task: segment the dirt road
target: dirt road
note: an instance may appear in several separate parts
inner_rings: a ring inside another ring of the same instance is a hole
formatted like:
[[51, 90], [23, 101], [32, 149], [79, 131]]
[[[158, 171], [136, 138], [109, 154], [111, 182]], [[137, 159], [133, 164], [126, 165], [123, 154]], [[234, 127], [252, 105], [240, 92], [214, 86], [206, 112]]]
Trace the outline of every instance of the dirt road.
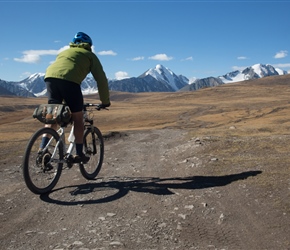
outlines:
[[[261, 139], [244, 138], [240, 139], [232, 137], [224, 138], [209, 136], [198, 137], [190, 136], [187, 131], [174, 129], [111, 133], [106, 140], [105, 163], [96, 181], [86, 181], [81, 175], [77, 167], [64, 171], [58, 185], [51, 194], [40, 196], [34, 195], [24, 185], [18, 158], [6, 163], [1, 169], [1, 211], [0, 215], [1, 249], [290, 249], [290, 236], [289, 197], [290, 177], [283, 174], [288, 170], [287, 152], [273, 152], [274, 145], [285, 143], [289, 138], [275, 137], [268, 139], [268, 153], [260, 147], [266, 143]], [[274, 160], [279, 158], [280, 164], [273, 169]], [[256, 148], [255, 152], [247, 149]]]

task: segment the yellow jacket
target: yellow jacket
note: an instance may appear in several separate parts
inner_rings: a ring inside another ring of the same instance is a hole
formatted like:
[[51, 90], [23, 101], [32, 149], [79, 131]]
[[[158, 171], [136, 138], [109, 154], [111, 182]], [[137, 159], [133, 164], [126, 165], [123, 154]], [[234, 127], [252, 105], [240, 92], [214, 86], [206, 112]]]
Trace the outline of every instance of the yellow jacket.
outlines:
[[97, 56], [91, 51], [91, 46], [87, 43], [82, 43], [78, 44], [70, 43], [70, 48], [59, 53], [57, 57], [55, 62], [48, 67], [46, 71], [45, 78], [56, 78], [66, 80], [80, 84], [90, 72], [93, 76], [97, 83], [100, 99], [103, 104], [107, 104], [110, 103], [109, 95], [108, 82], [106, 75], [100, 62]]

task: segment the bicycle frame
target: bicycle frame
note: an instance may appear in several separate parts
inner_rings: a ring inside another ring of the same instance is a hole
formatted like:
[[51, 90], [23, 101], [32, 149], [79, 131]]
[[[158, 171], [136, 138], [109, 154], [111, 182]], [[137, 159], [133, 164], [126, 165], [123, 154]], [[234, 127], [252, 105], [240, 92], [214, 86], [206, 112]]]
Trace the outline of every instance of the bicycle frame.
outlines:
[[[70, 142], [68, 147], [66, 147], [64, 127], [60, 127], [57, 131], [60, 137], [55, 146], [55, 148], [53, 152], [51, 157], [50, 162], [68, 163], [69, 165], [69, 160], [68, 160], [72, 154], [73, 151], [75, 146], [75, 141], [74, 143], [75, 138], [71, 139], [69, 137], [69, 142]], [[87, 111], [85, 108], [84, 113], [84, 130], [87, 128], [93, 128], [93, 120], [88, 118], [87, 115]], [[63, 148], [63, 152], [65, 152], [64, 156], [65, 156], [63, 160], [60, 161], [55, 159], [55, 155], [59, 146], [60, 143], [62, 143]], [[70, 135], [73, 135], [74, 129], [74, 125], [71, 126]], [[95, 144], [93, 144], [93, 154], [95, 154], [97, 149]], [[52, 140], [52, 138], [51, 138], [45, 147], [44, 150], [49, 146]], [[95, 140], [95, 135], [96, 134], [92, 133], [93, 141]]]
[[[56, 144], [53, 152], [51, 156], [50, 162], [61, 163], [66, 163], [67, 161], [66, 159], [69, 157], [66, 157], [71, 155], [74, 148], [74, 142], [70, 142], [70, 144], [68, 148], [68, 150], [66, 150], [65, 135], [64, 128], [62, 127], [60, 127], [57, 131], [60, 137]], [[65, 157], [66, 155], [65, 159], [64, 159], [60, 161], [56, 159], [55, 160], [56, 151], [57, 153], [57, 149], [61, 143], [63, 147], [63, 152], [66, 152]], [[43, 148], [44, 152], [49, 146], [53, 139], [52, 137], [48, 142], [44, 149]], [[72, 125], [71, 132], [73, 132], [73, 127]]]

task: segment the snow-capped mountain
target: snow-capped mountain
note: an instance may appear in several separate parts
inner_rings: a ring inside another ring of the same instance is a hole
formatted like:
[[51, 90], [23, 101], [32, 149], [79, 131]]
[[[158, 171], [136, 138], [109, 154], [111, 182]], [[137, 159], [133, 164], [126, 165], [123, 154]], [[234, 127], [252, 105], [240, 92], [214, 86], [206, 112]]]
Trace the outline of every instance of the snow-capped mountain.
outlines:
[[[233, 71], [218, 77], [209, 77], [201, 79], [188, 80], [185, 76], [180, 75], [178, 76], [169, 69], [159, 64], [154, 68], [152, 68], [146, 71], [138, 77], [133, 77], [120, 80], [109, 80], [109, 89], [114, 91], [131, 92], [164, 92], [187, 91], [192, 91], [207, 87], [211, 87], [223, 84], [259, 78], [275, 75], [282, 75], [287, 74], [287, 72], [276, 68], [268, 64], [256, 64], [239, 71]], [[19, 96], [29, 97], [42, 96], [46, 95], [46, 87], [43, 79], [45, 75], [42, 73], [36, 73], [19, 82], [9, 82], [0, 80], [0, 95], [9, 95], [10, 93]], [[83, 94], [89, 94], [98, 92], [96, 83], [92, 76], [88, 75], [81, 85]]]
[[225, 83], [236, 82], [241, 81], [266, 77], [266, 76], [281, 75], [287, 74], [287, 72], [280, 69], [275, 68], [272, 66], [268, 64], [255, 64], [254, 66], [248, 67], [241, 71], [235, 71], [228, 73], [225, 75], [218, 77]]
[[164, 82], [169, 85], [172, 89], [174, 91], [176, 91], [187, 85], [189, 82], [189, 81], [186, 77], [181, 75], [179, 76], [178, 76], [169, 69], [159, 64], [154, 68], [150, 69], [141, 75], [139, 78], [148, 76], [149, 75], [156, 79], [157, 81]]
[[21, 81], [20, 81], [18, 85], [24, 89], [32, 93], [36, 96], [40, 96], [45, 94], [46, 92], [46, 88], [44, 80], [44, 73], [36, 73], [34, 74], [33, 74], [27, 78]]
[[[36, 96], [42, 96], [46, 95], [46, 86], [44, 80], [45, 73], [36, 73], [19, 82], [19, 86], [34, 94]], [[81, 87], [83, 94], [89, 94], [96, 93], [97, 89], [95, 81], [92, 77], [88, 76], [87, 76], [85, 80], [82, 83]]]
[[171, 70], [159, 64], [155, 68], [151, 68], [142, 74], [138, 77], [127, 78], [121, 80], [109, 81], [109, 88], [114, 91], [137, 92], [174, 92], [187, 85], [188, 85], [189, 81], [186, 77], [182, 76], [178, 76], [174, 74]]
[[19, 82], [5, 81], [0, 79], [0, 95], [12, 95], [24, 97], [35, 97], [35, 95], [27, 90], [20, 86], [19, 87]]
[[197, 90], [201, 88], [217, 86], [222, 84], [238, 82], [248, 80], [261, 78], [276, 75], [283, 75], [288, 74], [287, 72], [277, 68], [275, 68], [271, 65], [267, 64], [256, 64], [254, 65], [246, 68], [242, 70], [238, 70], [230, 72], [222, 76], [216, 77], [209, 77], [201, 79], [197, 79], [189, 84], [189, 85], [184, 87], [179, 90], [182, 91], [192, 91]]
[[98, 92], [98, 88], [97, 87], [96, 82], [93, 77], [89, 76], [87, 76], [83, 82], [82, 81], [81, 88], [82, 92], [84, 95], [89, 94], [97, 93]]

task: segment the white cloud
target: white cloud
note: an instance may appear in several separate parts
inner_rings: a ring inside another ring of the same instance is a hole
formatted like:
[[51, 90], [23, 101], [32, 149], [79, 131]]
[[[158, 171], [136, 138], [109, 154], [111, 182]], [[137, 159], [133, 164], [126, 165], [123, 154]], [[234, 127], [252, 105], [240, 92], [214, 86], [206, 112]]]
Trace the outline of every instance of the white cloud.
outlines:
[[40, 55], [36, 53], [34, 52], [36, 51], [24, 51], [23, 54], [25, 54], [21, 57], [23, 58], [14, 58], [14, 60], [18, 62], [31, 63], [36, 63], [40, 61]]
[[139, 56], [139, 57], [132, 58], [132, 61], [137, 61], [144, 60], [144, 57], [143, 56]]
[[148, 58], [152, 60], [165, 61], [169, 61], [173, 59], [173, 57], [170, 57], [165, 54], [157, 54]]
[[22, 52], [23, 56], [20, 58], [14, 58], [14, 60], [18, 62], [31, 63], [36, 63], [40, 61], [41, 60], [41, 56], [52, 55], [56, 55], [60, 53], [62, 51], [68, 48], [69, 48], [69, 46], [65, 46], [57, 50], [27, 50]]
[[273, 57], [277, 59], [278, 59], [282, 58], [287, 57], [288, 53], [288, 51], [284, 50], [279, 51], [281, 52], [277, 52], [275, 56]]
[[180, 60], [183, 61], [193, 61], [193, 57], [191, 56], [189, 57], [188, 57], [184, 59]]
[[111, 50], [107, 50], [109, 51], [102, 51], [98, 52], [98, 55], [107, 55], [116, 56], [117, 54], [117, 53]]
[[117, 80], [121, 80], [127, 78], [129, 78], [129, 74], [127, 72], [121, 71], [119, 71], [115, 73], [115, 77]]
[[240, 56], [236, 58], [239, 60], [246, 60], [248, 58], [244, 56]]

